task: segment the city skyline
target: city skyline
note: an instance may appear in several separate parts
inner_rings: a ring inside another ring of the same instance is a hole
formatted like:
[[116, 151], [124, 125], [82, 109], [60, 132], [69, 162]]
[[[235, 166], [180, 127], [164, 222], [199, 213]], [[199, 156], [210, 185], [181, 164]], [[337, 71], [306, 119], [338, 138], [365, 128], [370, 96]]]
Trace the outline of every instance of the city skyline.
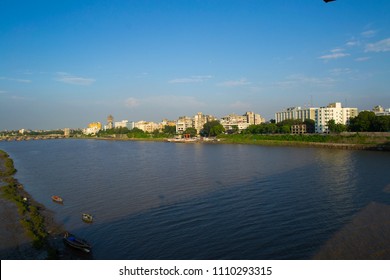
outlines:
[[268, 120], [274, 118], [274, 113], [285, 108], [295, 106], [321, 106], [337, 101], [348, 107], [356, 107], [360, 110], [371, 110], [375, 105], [390, 106], [390, 86], [388, 66], [390, 62], [390, 2], [383, 0], [373, 2], [344, 0], [326, 4], [321, 0], [311, 1], [152, 1], [95, 1], [89, 2], [69, 1], [57, 3], [50, 1], [3, 1], [0, 5], [1, 24], [0, 29], [0, 130], [27, 128], [32, 129], [79, 128], [110, 114], [117, 119], [147, 120], [157, 122], [164, 118], [171, 119], [197, 112], [209, 113], [219, 116], [250, 111], [257, 112]]

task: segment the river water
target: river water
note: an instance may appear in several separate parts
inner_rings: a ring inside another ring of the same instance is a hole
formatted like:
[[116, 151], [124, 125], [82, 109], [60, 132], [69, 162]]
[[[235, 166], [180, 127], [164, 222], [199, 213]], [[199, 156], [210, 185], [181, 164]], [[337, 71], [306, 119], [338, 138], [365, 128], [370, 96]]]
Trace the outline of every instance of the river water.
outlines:
[[[371, 202], [390, 205], [390, 194], [383, 191], [390, 182], [389, 170], [390, 154], [385, 152], [356, 151], [293, 147], [267, 147], [251, 145], [191, 144], [158, 142], [78, 140], [57, 140], [14, 142], [0, 142], [0, 148], [10, 154], [18, 171], [16, 176], [33, 198], [55, 212], [56, 219], [69, 231], [88, 240], [93, 246], [93, 259], [311, 259], [324, 244]], [[83, 223], [80, 216], [85, 211], [95, 216], [92, 224]], [[65, 200], [63, 205], [51, 202], [51, 195], [60, 195]]]

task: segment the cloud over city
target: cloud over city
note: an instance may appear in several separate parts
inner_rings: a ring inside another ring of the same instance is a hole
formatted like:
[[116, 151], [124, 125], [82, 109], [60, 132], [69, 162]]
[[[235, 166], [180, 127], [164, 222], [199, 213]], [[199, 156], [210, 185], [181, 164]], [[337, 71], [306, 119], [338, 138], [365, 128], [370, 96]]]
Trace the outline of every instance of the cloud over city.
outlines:
[[218, 86], [227, 87], [237, 87], [242, 86], [249, 85], [252, 83], [245, 78], [242, 78], [238, 80], [230, 80], [222, 82], [217, 84]]
[[345, 57], [350, 56], [350, 54], [345, 52], [344, 53], [344, 49], [338, 48], [337, 48], [330, 51], [330, 54], [324, 55], [317, 58], [321, 59], [325, 61], [337, 59]]
[[386, 52], [390, 51], [390, 38], [388, 38], [374, 43], [370, 43], [366, 45], [365, 52]]
[[33, 81], [26, 79], [13, 78], [7, 77], [0, 77], [0, 80], [4, 80], [9, 81], [21, 83], [30, 83]]
[[173, 84], [179, 84], [196, 83], [201, 83], [209, 80], [213, 77], [210, 75], [202, 75], [198, 76], [193, 76], [182, 78], [176, 78], [169, 81], [168, 82], [168, 83]]
[[76, 85], [80, 85], [87, 86], [93, 84], [96, 80], [92, 78], [87, 78], [75, 76], [71, 74], [64, 72], [58, 72], [57, 71], [55, 80], [61, 82], [68, 84]]

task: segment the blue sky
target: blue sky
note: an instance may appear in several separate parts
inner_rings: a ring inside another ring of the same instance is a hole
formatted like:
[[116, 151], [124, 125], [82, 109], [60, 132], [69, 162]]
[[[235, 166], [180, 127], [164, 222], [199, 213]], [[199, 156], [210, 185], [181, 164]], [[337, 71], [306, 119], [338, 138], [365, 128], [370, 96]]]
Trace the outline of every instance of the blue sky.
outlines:
[[244, 114], [247, 110], [259, 113], [268, 120], [274, 117], [274, 113], [290, 106], [324, 106], [332, 102], [342, 102], [344, 106], [371, 109], [376, 105], [390, 108], [390, 1], [339, 0], [326, 4], [321, 0], [170, 0], [48, 1], [1, 0], [0, 6], [0, 129], [45, 129], [86, 127], [89, 122], [98, 121], [104, 122], [109, 113], [117, 120], [127, 119], [134, 121], [143, 120], [160, 122], [163, 118], [174, 119], [184, 115], [192, 116], [199, 112], [220, 117], [231, 113]]

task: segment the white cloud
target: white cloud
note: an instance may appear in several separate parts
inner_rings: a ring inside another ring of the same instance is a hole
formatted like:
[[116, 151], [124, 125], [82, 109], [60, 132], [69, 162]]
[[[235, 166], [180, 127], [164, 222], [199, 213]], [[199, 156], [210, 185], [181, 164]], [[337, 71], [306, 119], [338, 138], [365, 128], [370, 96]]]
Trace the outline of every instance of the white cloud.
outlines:
[[352, 41], [348, 41], [345, 45], [348, 47], [352, 47], [359, 46], [360, 44], [360, 42], [355, 40], [350, 40]]
[[385, 52], [390, 51], [390, 38], [388, 38], [374, 43], [368, 44], [366, 45], [365, 52]]
[[321, 77], [323, 78], [316, 77], [312, 77], [301, 74], [294, 74], [294, 75], [287, 76], [285, 80], [278, 82], [274, 83], [274, 86], [285, 89], [288, 88], [292, 88], [304, 86], [329, 86], [333, 84], [336, 80], [332, 78], [328, 77]]
[[195, 97], [189, 96], [181, 96], [163, 95], [161, 96], [152, 96], [140, 99], [135, 98], [131, 97], [124, 101], [125, 106], [131, 108], [140, 107], [151, 108], [155, 107], [172, 109], [173, 108], [177, 109], [178, 108], [183, 108], [183, 106], [187, 108], [190, 107], [204, 106], [206, 104], [197, 100]]
[[369, 30], [362, 32], [361, 35], [366, 38], [370, 38], [376, 35], [377, 31], [375, 30]]
[[355, 61], [360, 62], [366, 61], [370, 59], [370, 57], [359, 57], [355, 59]]
[[237, 101], [229, 105], [230, 108], [236, 109], [243, 110], [251, 108], [252, 105], [251, 104], [240, 101]]
[[335, 76], [348, 75], [353, 73], [354, 71], [352, 69], [348, 68], [337, 68], [333, 69], [329, 71], [331, 75]]
[[318, 57], [320, 59], [324, 60], [328, 60], [337, 59], [345, 57], [350, 56], [350, 54], [341, 52], [332, 52], [332, 54], [330, 54]]
[[190, 83], [199, 83], [204, 82], [212, 78], [213, 77], [209, 75], [205, 75], [203, 76], [192, 76], [185, 78], [177, 78], [169, 81], [167, 82], [173, 84]]
[[231, 87], [235, 87], [247, 85], [252, 84], [246, 78], [242, 78], [238, 80], [233, 80], [227, 81], [217, 84], [218, 86]]
[[131, 108], [138, 107], [140, 105], [140, 101], [138, 99], [131, 97], [125, 100], [125, 106]]
[[61, 82], [69, 84], [78, 85], [85, 85], [85, 86], [93, 84], [96, 80], [91, 78], [87, 78], [79, 77], [69, 74], [65, 72], [57, 72], [57, 76], [55, 80]]
[[29, 83], [33, 82], [31, 80], [23, 79], [14, 78], [4, 77], [0, 77], [0, 80], [4, 80], [17, 82], [22, 83]]
[[332, 53], [339, 53], [344, 51], [344, 49], [340, 48], [336, 48], [329, 51]]

